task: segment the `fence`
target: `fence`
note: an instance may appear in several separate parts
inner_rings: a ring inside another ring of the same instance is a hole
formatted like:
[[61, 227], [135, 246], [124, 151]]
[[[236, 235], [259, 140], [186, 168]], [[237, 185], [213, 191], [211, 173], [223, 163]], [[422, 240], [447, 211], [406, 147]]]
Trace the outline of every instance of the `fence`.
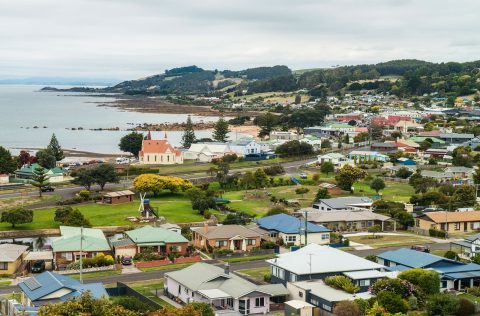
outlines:
[[239, 253], [219, 254], [215, 254], [212, 256], [216, 259], [234, 258], [238, 258], [250, 256], [255, 256], [273, 254], [275, 253], [275, 249], [261, 249], [253, 251], [244, 253]]
[[[86, 268], [82, 269], [82, 273], [96, 272], [103, 271], [107, 271], [114, 270], [116, 269], [115, 265], [109, 265], [111, 266], [98, 267]], [[64, 275], [73, 274], [77, 274], [81, 271], [78, 269], [70, 269], [68, 270], [60, 270], [56, 271], [56, 273]]]
[[162, 308], [162, 306], [148, 297], [139, 292], [125, 284], [121, 282], [117, 282], [117, 286], [114, 288], [106, 288], [107, 293], [111, 296], [129, 296], [137, 298], [139, 300], [153, 309], [151, 310], [158, 310]]

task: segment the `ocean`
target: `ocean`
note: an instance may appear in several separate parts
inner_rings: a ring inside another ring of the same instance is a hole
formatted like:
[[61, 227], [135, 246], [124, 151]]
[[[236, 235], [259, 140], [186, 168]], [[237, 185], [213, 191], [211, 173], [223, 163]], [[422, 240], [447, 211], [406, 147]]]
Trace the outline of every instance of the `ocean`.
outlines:
[[[111, 102], [114, 98], [90, 96], [83, 93], [57, 92], [39, 92], [42, 86], [28, 85], [0, 85], [0, 146], [10, 149], [14, 155], [24, 148], [43, 148], [47, 146], [52, 135], [54, 132], [62, 148], [108, 154], [121, 154], [118, 145], [120, 138], [127, 133], [126, 129], [145, 123], [173, 123], [186, 121], [188, 114], [160, 114], [129, 112], [113, 107], [98, 106], [98, 102]], [[170, 143], [176, 146], [180, 145], [183, 131], [168, 131], [167, 135]], [[191, 116], [193, 121], [216, 121], [218, 117]], [[92, 131], [88, 129], [101, 128], [112, 128], [119, 127], [120, 131]], [[197, 138], [210, 137], [210, 132], [204, 131], [196, 131]], [[166, 132], [152, 132], [153, 138], [163, 138]], [[84, 130], [78, 130], [79, 126]]]

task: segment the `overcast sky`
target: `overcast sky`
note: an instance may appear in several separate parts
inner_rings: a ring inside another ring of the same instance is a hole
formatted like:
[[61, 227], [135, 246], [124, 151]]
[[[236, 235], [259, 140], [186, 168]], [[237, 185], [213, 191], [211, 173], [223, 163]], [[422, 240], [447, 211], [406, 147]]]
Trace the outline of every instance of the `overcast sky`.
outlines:
[[55, 77], [131, 79], [162, 72], [169, 68], [194, 64], [207, 69], [240, 69], [257, 66], [283, 64], [295, 69], [387, 61], [394, 59], [413, 58], [431, 61], [467, 61], [480, 59], [480, 1], [475, 0], [250, 0], [7, 0], [0, 0], [0, 79], [38, 76]]

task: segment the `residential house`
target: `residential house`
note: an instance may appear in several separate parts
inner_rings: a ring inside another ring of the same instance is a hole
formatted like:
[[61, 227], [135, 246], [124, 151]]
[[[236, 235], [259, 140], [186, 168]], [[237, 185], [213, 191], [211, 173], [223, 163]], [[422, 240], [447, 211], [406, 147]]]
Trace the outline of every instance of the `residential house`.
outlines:
[[417, 217], [416, 218], [416, 228], [427, 230], [432, 228], [448, 232], [449, 233], [474, 232], [480, 230], [480, 211], [454, 212], [440, 211], [438, 212], [429, 212]]
[[393, 142], [385, 142], [383, 143], [372, 143], [370, 147], [371, 150], [374, 151], [384, 153], [393, 153], [398, 151], [399, 149], [399, 145]]
[[[28, 182], [32, 180], [36, 169], [42, 167], [38, 164], [34, 163], [30, 165], [25, 165], [21, 168], [15, 171], [15, 178], [18, 179], [24, 180]], [[57, 183], [65, 181], [64, 177], [65, 169], [58, 167], [50, 169], [45, 169], [45, 173], [48, 177], [48, 181], [52, 183]]]
[[229, 143], [213, 142], [206, 142], [204, 143], [196, 143], [192, 144], [188, 151], [183, 152], [184, 159], [194, 160], [201, 162], [210, 162], [214, 159], [218, 159], [228, 154], [232, 154], [234, 153], [230, 147]]
[[453, 245], [460, 246], [462, 250], [460, 254], [468, 258], [471, 258], [475, 256], [480, 253], [480, 234], [476, 234], [474, 235], [465, 237], [463, 240], [453, 241], [450, 243]]
[[148, 225], [132, 230], [126, 231], [125, 236], [126, 238], [112, 242], [112, 246], [115, 252], [115, 256], [128, 256], [132, 257], [139, 253], [146, 252], [154, 252], [164, 256], [173, 253], [182, 255], [186, 253], [189, 241], [179, 233], [160, 227], [153, 227]]
[[64, 267], [70, 263], [78, 261], [80, 258], [81, 253], [84, 258], [94, 258], [98, 253], [111, 254], [111, 248], [102, 230], [100, 229], [65, 226], [60, 226], [60, 232], [61, 236], [52, 241], [52, 248], [55, 262], [58, 268]]
[[134, 197], [135, 193], [129, 190], [125, 190], [121, 191], [109, 192], [102, 196], [102, 203], [107, 204], [119, 204], [132, 202]]
[[402, 157], [397, 159], [397, 164], [401, 166], [412, 166], [416, 165], [416, 161], [410, 158]]
[[[295, 301], [303, 301], [320, 309], [320, 313], [317, 315], [333, 315], [332, 313], [337, 303], [343, 301], [353, 301], [356, 299], [364, 299], [366, 300], [373, 297], [366, 289], [355, 294], [351, 294], [341, 290], [333, 288], [325, 284], [323, 280], [307, 280], [309, 281], [288, 282], [286, 286], [290, 294], [289, 298]], [[316, 315], [314, 312], [310, 315]]]
[[[410, 140], [401, 139], [397, 139], [397, 140], [393, 142], [397, 145], [398, 150], [402, 151], [406, 153], [415, 154], [417, 154], [420, 148], [420, 145]], [[389, 143], [388, 141], [385, 143]]]
[[[286, 244], [300, 245], [305, 244], [305, 221], [293, 216], [285, 214], [277, 214], [275, 215], [269, 216], [257, 219], [256, 222], [259, 228], [265, 230], [271, 240], [277, 240], [279, 237]], [[307, 238], [309, 243], [322, 244], [330, 244], [330, 230], [322, 226], [311, 223], [307, 221], [306, 225], [307, 229]]]
[[206, 223], [203, 227], [192, 227], [192, 243], [195, 247], [200, 248], [210, 247], [220, 249], [228, 249], [234, 251], [249, 251], [260, 246], [262, 234], [246, 227], [239, 225], [228, 225], [210, 226]]
[[350, 152], [348, 157], [352, 160], [353, 160], [359, 163], [364, 162], [371, 161], [375, 161], [384, 162], [389, 161], [389, 157], [376, 151], [355, 150]]
[[27, 310], [31, 313], [37, 311], [40, 306], [62, 302], [74, 299], [80, 296], [88, 291], [94, 299], [108, 298], [108, 295], [102, 283], [92, 283], [82, 284], [79, 280], [63, 275], [47, 271], [30, 278], [18, 284], [21, 291], [21, 302], [23, 306], [31, 308]]
[[476, 137], [470, 140], [465, 142], [462, 146], [469, 147], [473, 150], [477, 149], [480, 145], [480, 137]]
[[413, 120], [408, 121], [406, 120], [401, 120], [394, 124], [393, 127], [394, 130], [402, 133], [403, 134], [415, 133], [421, 130], [423, 130], [423, 125], [418, 123]]
[[448, 151], [449, 150], [445, 149], [430, 148], [426, 150], [425, 149], [423, 157], [426, 159], [432, 158], [445, 159], [447, 158]]
[[446, 145], [462, 145], [462, 144], [471, 140], [475, 138], [475, 134], [457, 133], [444, 133], [446, 134], [441, 134], [440, 133], [439, 138], [443, 140], [448, 144]]
[[9, 174], [0, 174], [0, 185], [4, 184], [8, 184], [9, 182]]
[[474, 170], [472, 168], [460, 167], [452, 166], [454, 167], [449, 167], [445, 168], [443, 172], [436, 171], [430, 170], [421, 170], [421, 176], [432, 178], [436, 180], [441, 183], [445, 183], [447, 182], [456, 185], [468, 184], [473, 182], [473, 174]]
[[251, 154], [258, 154], [262, 153], [262, 146], [253, 139], [249, 138], [245, 138], [247, 139], [241, 139], [237, 141], [230, 142], [229, 144], [231, 151], [242, 157]]
[[295, 251], [281, 254], [276, 258], [267, 260], [271, 267], [271, 282], [285, 285], [289, 282], [294, 282], [312, 280], [322, 280], [329, 276], [342, 274], [346, 272], [379, 270], [380, 271], [384, 268], [382, 265], [365, 259], [332, 247], [314, 244], [310, 244]]
[[3, 243], [5, 244], [0, 244], [0, 275], [11, 275], [16, 273], [23, 263], [25, 257], [28, 253], [28, 246], [23, 245], [13, 244]]
[[270, 131], [269, 138], [271, 140], [286, 140], [284, 141], [299, 140], [303, 138], [303, 136], [301, 135], [296, 134], [298, 133], [287, 131], [272, 131], [271, 133]]
[[472, 263], [467, 264], [459, 261], [452, 260], [432, 254], [404, 248], [387, 251], [377, 255], [378, 263], [382, 264], [392, 271], [404, 271], [409, 269], [418, 268], [431, 270], [435, 271], [439, 274], [441, 282], [440, 289], [445, 290], [455, 289], [458, 290], [480, 285], [480, 265]]
[[168, 141], [167, 139], [157, 140], [147, 139], [142, 140], [142, 147], [139, 153], [139, 161], [141, 164], [152, 165], [164, 165], [179, 164], [183, 164], [183, 159], [182, 152], [178, 149], [174, 148]]
[[340, 197], [338, 198], [321, 199], [312, 205], [312, 209], [318, 211], [341, 211], [348, 210], [369, 209], [372, 207], [373, 201], [370, 197]]
[[369, 227], [379, 224], [381, 227], [382, 231], [386, 229], [388, 223], [393, 223], [393, 229], [396, 230], [395, 223], [390, 217], [372, 212], [368, 210], [365, 211], [359, 210], [336, 211], [332, 212], [323, 211], [319, 212], [310, 208], [308, 209], [301, 209], [299, 213], [300, 213], [304, 210], [311, 210], [308, 213], [308, 219], [312, 222], [327, 227], [332, 230], [339, 231], [367, 230]]
[[447, 173], [452, 174], [454, 179], [459, 180], [468, 180], [472, 179], [472, 177], [475, 171], [473, 168], [471, 168], [460, 166], [450, 166], [446, 168], [445, 167], [444, 172]]
[[230, 273], [228, 264], [223, 268], [217, 266], [204, 263], [198, 263], [180, 270], [165, 273], [164, 278], [164, 291], [168, 297], [178, 300], [184, 303], [199, 302], [207, 303], [219, 310], [232, 310], [238, 312], [242, 315], [261, 314], [265, 314], [270, 312], [272, 303], [283, 303], [288, 292], [283, 285], [277, 284], [258, 285], [246, 280], [235, 274]]
[[357, 113], [336, 114], [335, 116], [335, 120], [339, 121], [337, 122], [349, 123], [350, 121], [361, 122], [365, 116], [365, 114], [361, 112], [357, 112]]
[[414, 136], [409, 138], [409, 141], [413, 142], [419, 145], [428, 139], [430, 141], [432, 149], [433, 148], [439, 148], [445, 146], [446, 144], [445, 140], [441, 139], [437, 137], [429, 136]]
[[320, 155], [317, 156], [318, 162], [319, 163], [321, 164], [325, 162], [329, 162], [333, 164], [335, 168], [341, 168], [346, 165], [350, 165], [353, 164], [353, 161], [349, 159], [342, 154], [338, 153], [330, 153], [326, 154]]

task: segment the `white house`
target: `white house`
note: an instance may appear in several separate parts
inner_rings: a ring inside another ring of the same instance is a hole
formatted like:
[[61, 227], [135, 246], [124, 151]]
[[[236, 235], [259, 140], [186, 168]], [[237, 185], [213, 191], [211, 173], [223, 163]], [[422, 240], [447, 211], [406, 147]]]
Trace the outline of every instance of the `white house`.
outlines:
[[334, 166], [336, 168], [341, 168], [346, 165], [353, 164], [353, 161], [349, 159], [343, 155], [339, 153], [327, 153], [329, 154], [317, 155], [318, 163], [322, 164], [324, 162], [331, 162]]
[[341, 197], [337, 198], [322, 199], [312, 205], [312, 211], [341, 211], [350, 210], [369, 209], [372, 207], [373, 201], [371, 198], [365, 197]]
[[203, 162], [210, 162], [214, 159], [221, 158], [226, 155], [234, 153], [230, 147], [229, 143], [213, 142], [203, 142], [201, 143], [196, 143], [192, 144], [188, 151], [184, 152], [183, 155], [184, 159], [188, 159]]
[[229, 145], [231, 150], [239, 156], [244, 156], [250, 154], [260, 154], [262, 151], [262, 145], [258, 143], [253, 139], [248, 138], [246, 139], [241, 139], [237, 141], [231, 142]]
[[276, 300], [283, 301], [288, 293], [285, 287], [280, 284], [257, 285], [251, 282], [246, 280], [235, 274], [230, 273], [228, 264], [223, 268], [211, 264], [201, 263], [197, 263], [184, 269], [166, 273], [164, 277], [164, 289], [167, 296], [173, 299], [177, 299], [184, 303], [199, 302], [207, 303], [212, 305], [217, 309], [232, 310], [238, 312], [243, 315], [258, 314], [270, 313], [270, 302]]

